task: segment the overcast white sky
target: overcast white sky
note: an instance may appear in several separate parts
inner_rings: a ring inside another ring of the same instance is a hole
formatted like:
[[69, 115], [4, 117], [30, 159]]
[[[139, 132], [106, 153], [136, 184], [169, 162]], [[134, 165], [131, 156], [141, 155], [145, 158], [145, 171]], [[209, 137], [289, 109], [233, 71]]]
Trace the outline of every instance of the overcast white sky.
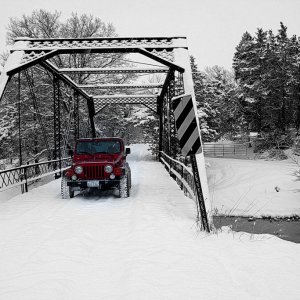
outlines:
[[9, 17], [19, 17], [23, 14], [30, 14], [33, 10], [42, 8], [52, 11], [57, 10], [62, 12], [63, 19], [70, 16], [71, 12], [88, 13], [101, 18], [105, 22], [112, 22], [120, 36], [173, 36], [180, 35], [187, 36], [190, 54], [195, 55], [200, 70], [207, 66], [219, 65], [227, 68], [231, 68], [233, 55], [236, 47], [245, 31], [254, 34], [258, 26], [277, 32], [281, 20], [287, 26], [289, 35], [295, 34], [300, 37], [300, 0], [48, 0], [0, 0], [0, 52], [4, 51], [6, 40], [6, 27], [8, 23]]

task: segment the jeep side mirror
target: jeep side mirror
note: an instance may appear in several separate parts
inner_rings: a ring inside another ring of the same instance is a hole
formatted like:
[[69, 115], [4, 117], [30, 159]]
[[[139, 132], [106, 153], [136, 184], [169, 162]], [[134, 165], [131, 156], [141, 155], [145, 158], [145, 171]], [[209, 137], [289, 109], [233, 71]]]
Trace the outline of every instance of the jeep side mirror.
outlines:
[[68, 155], [71, 156], [73, 156], [74, 152], [72, 149], [69, 149], [68, 151]]
[[131, 149], [130, 148], [126, 148], [126, 155], [127, 155], [131, 153]]

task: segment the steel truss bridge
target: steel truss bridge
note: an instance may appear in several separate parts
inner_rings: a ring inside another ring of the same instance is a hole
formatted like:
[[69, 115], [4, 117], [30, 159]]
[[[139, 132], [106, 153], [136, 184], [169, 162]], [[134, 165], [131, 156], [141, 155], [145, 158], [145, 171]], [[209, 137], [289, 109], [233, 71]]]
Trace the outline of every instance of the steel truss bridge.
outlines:
[[[18, 145], [14, 145], [13, 149], [19, 155], [19, 167], [10, 170], [0, 171], [0, 190], [17, 185], [50, 173], [55, 173], [58, 178], [61, 171], [66, 165], [66, 146], [73, 143], [78, 137], [96, 137], [95, 119], [107, 106], [122, 105], [144, 105], [159, 117], [159, 148], [160, 158], [172, 176], [177, 179], [183, 189], [192, 197], [196, 197], [196, 188], [193, 182], [193, 174], [180, 162], [175, 159], [180, 151], [176, 133], [174, 116], [171, 105], [173, 97], [183, 94], [190, 94], [195, 108], [196, 105], [191, 69], [186, 37], [140, 37], [128, 38], [124, 37], [102, 38], [47, 39], [17, 38], [11, 48], [9, 56], [0, 77], [0, 105], [8, 107], [7, 112], [14, 111], [15, 124], [18, 128]], [[31, 136], [38, 134], [43, 137], [41, 146], [33, 137], [31, 147], [36, 147], [36, 152], [47, 152], [47, 158], [41, 163], [36, 160], [34, 164], [26, 165], [24, 157], [29, 141], [24, 140], [24, 124], [32, 124]], [[197, 154], [197, 162], [200, 175], [203, 196], [208, 202], [208, 192], [203, 154]], [[138, 67], [127, 62], [123, 56], [128, 54], [141, 56], [155, 63]], [[140, 74], [157, 74], [162, 74], [164, 82], [147, 84], [138, 80]], [[38, 99], [47, 94], [48, 102], [42, 106]], [[49, 134], [49, 124], [54, 127]], [[104, 81], [103, 77], [112, 79]]]

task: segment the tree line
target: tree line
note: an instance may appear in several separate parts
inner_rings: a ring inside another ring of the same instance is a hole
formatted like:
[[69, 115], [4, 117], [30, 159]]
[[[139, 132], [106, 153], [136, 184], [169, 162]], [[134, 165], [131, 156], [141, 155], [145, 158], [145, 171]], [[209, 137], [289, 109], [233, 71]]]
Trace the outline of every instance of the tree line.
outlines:
[[191, 63], [200, 118], [204, 140], [211, 141], [226, 136], [233, 136], [239, 134], [245, 134], [250, 131], [258, 132], [267, 138], [274, 141], [281, 139], [290, 144], [299, 134], [300, 124], [300, 42], [297, 36], [288, 37], [287, 27], [281, 22], [280, 27], [276, 35], [270, 30], [258, 29], [255, 35], [245, 32], [236, 48], [233, 59], [233, 70], [229, 71], [217, 66], [207, 69], [203, 72], [198, 71], [194, 57], [191, 57]]

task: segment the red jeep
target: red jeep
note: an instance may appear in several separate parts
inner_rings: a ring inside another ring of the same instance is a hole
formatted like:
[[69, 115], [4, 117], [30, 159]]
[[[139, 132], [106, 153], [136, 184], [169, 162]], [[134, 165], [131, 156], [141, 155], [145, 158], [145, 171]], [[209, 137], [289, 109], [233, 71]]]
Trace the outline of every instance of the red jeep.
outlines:
[[81, 191], [87, 189], [97, 189], [118, 188], [120, 197], [123, 198], [129, 197], [129, 194], [131, 186], [131, 171], [126, 159], [127, 154], [130, 154], [130, 148], [125, 148], [123, 140], [120, 138], [86, 138], [88, 139], [77, 139], [74, 152], [70, 149], [70, 155], [72, 155], [73, 162], [71, 167], [63, 172], [61, 183], [61, 192], [62, 198], [74, 198], [74, 191]]

